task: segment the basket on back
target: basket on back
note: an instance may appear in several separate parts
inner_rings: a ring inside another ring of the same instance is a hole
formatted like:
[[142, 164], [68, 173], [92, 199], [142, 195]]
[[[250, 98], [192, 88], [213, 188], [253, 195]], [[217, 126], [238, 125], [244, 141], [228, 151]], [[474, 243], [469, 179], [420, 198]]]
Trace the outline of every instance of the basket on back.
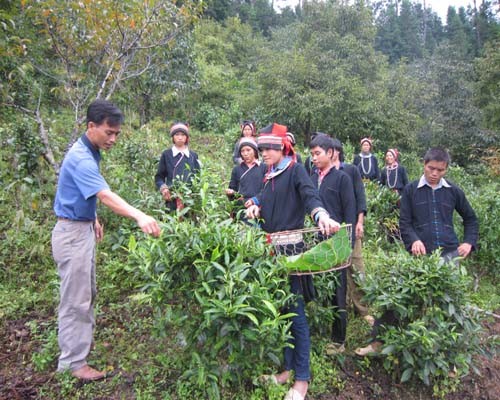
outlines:
[[274, 247], [276, 255], [282, 263], [286, 265], [290, 272], [290, 274], [297, 275], [318, 274], [346, 268], [350, 265], [351, 254], [352, 250], [352, 225], [346, 224], [341, 226], [340, 230], [333, 235], [327, 236], [322, 235], [319, 228], [309, 228], [294, 230], [277, 232], [268, 234], [268, 242]]

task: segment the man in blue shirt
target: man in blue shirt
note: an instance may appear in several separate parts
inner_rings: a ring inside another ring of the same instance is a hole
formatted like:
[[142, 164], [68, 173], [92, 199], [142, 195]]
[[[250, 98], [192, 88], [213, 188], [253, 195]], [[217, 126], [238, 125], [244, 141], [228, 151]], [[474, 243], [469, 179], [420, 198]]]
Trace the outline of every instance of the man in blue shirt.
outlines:
[[116, 106], [106, 100], [95, 100], [87, 109], [87, 131], [71, 148], [66, 155], [61, 167], [54, 205], [54, 210], [58, 220], [52, 232], [52, 250], [61, 282], [60, 289], [60, 301], [58, 311], [58, 341], [61, 352], [58, 365], [58, 371], [70, 370], [74, 377], [85, 380], [95, 380], [104, 378], [106, 373], [94, 369], [87, 365], [86, 359], [91, 347], [95, 322], [93, 308], [94, 299], [96, 294], [95, 271], [95, 244], [103, 238], [103, 227], [99, 222], [96, 212], [97, 199], [117, 214], [134, 219], [143, 232], [158, 237], [161, 231], [156, 220], [130, 205], [118, 195], [112, 192], [99, 171], [100, 150], [109, 150], [116, 142], [123, 120], [123, 114]]

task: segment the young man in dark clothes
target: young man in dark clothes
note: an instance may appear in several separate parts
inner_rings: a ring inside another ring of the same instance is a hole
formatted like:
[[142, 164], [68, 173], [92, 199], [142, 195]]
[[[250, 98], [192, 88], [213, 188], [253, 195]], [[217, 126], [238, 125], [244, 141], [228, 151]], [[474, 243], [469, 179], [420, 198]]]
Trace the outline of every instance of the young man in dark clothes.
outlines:
[[166, 202], [167, 208], [172, 211], [180, 208], [182, 203], [180, 198], [173, 193], [175, 186], [175, 181], [180, 180], [184, 182], [190, 182], [194, 174], [198, 173], [201, 167], [197, 154], [188, 148], [189, 138], [189, 126], [181, 121], [172, 125], [170, 129], [170, 135], [172, 138], [173, 146], [162, 153], [155, 178], [155, 183], [163, 198]]
[[[400, 215], [400, 229], [403, 241], [407, 250], [414, 256], [419, 256], [429, 254], [436, 250], [440, 251], [442, 258], [448, 261], [459, 257], [466, 258], [477, 245], [479, 228], [477, 218], [474, 211], [467, 200], [463, 191], [455, 185], [444, 178], [450, 161], [449, 154], [442, 148], [430, 148], [424, 156], [424, 172], [420, 179], [412, 182], [405, 187], [401, 198]], [[355, 353], [362, 356], [380, 351], [382, 343], [378, 338], [378, 332], [380, 325], [392, 325], [398, 322], [395, 313], [388, 312], [376, 321], [371, 334], [372, 342], [367, 347], [356, 349]], [[454, 210], [462, 217], [464, 230], [464, 241], [460, 243], [454, 229], [453, 222]]]
[[[270, 233], [288, 230], [303, 229], [306, 211], [313, 219], [321, 229], [323, 234], [330, 234], [339, 230], [339, 224], [330, 218], [323, 205], [304, 167], [296, 162], [294, 152], [289, 139], [286, 135], [287, 129], [284, 125], [272, 124], [261, 130], [258, 140], [258, 145], [267, 168], [264, 185], [260, 194], [247, 201], [247, 218], [263, 218], [262, 228]], [[296, 314], [292, 319], [291, 331], [293, 348], [286, 347], [284, 353], [284, 371], [277, 375], [273, 375], [269, 378], [276, 383], [283, 384], [289, 379], [291, 370], [295, 370], [295, 382], [285, 397], [286, 400], [303, 400], [307, 392], [308, 382], [311, 378], [310, 365], [310, 346], [309, 327], [305, 313], [304, 294], [304, 276], [290, 275], [291, 292], [297, 295], [295, 301], [290, 304], [287, 311]], [[300, 244], [300, 242], [283, 244], [286, 250]]]
[[352, 301], [355, 310], [360, 315], [372, 326], [374, 322], [374, 318], [369, 313], [368, 307], [362, 302], [363, 293], [354, 279], [353, 271], [364, 277], [365, 271], [362, 250], [362, 239], [364, 235], [364, 221], [367, 211], [366, 198], [364, 185], [361, 176], [357, 167], [353, 165], [344, 162], [343, 144], [337, 139], [333, 139], [333, 154], [332, 161], [335, 168], [346, 173], [352, 180], [356, 205], [356, 222], [354, 228], [355, 238], [351, 265], [347, 271], [348, 298]]
[[[354, 228], [356, 219], [356, 205], [353, 186], [351, 179], [346, 173], [336, 169], [333, 163], [333, 155], [334, 151], [333, 140], [324, 134], [316, 137], [310, 144], [311, 157], [317, 171], [311, 176], [313, 183], [318, 189], [320, 197], [326, 209], [332, 218], [341, 223], [351, 224]], [[338, 353], [342, 353], [345, 349], [344, 343], [346, 338], [347, 320], [346, 300], [347, 294], [347, 274], [346, 269], [342, 269], [336, 272], [338, 283], [333, 299], [333, 305], [337, 310], [337, 314], [334, 319], [332, 326], [332, 333], [331, 337], [333, 342], [328, 345], [327, 350], [327, 354], [332, 355]]]

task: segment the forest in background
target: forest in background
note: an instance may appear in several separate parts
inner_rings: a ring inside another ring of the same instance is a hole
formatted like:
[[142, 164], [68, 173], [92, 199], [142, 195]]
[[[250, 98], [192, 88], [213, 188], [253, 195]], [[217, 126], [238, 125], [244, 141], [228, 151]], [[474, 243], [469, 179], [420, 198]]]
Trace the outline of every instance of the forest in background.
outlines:
[[[412, 180], [421, 174], [420, 158], [427, 147], [438, 144], [449, 149], [453, 160], [448, 176], [463, 188], [480, 218], [480, 249], [459, 271], [438, 267], [437, 258], [422, 264], [409, 257], [399, 244], [386, 241], [397, 225], [396, 197], [375, 185], [367, 185], [369, 208], [364, 251], [369, 275], [363, 285], [375, 313], [390, 304], [408, 311], [408, 325], [387, 332], [385, 355], [379, 359], [356, 359], [351, 351], [366, 342], [369, 327], [351, 313], [346, 355], [330, 359], [323, 355], [333, 310], [316, 301], [309, 308], [313, 338], [311, 399], [347, 398], [494, 398], [500, 382], [498, 356], [486, 357], [497, 341], [500, 327], [489, 318], [500, 309], [498, 288], [500, 220], [499, 186], [500, 162], [500, 26], [497, 1], [476, 1], [476, 8], [449, 9], [446, 21], [412, 0], [303, 2], [300, 7], [276, 13], [269, 1], [91, 1], [0, 1], [0, 142], [0, 216], [0, 398], [264, 399], [281, 399], [283, 388], [258, 386], [253, 377], [276, 370], [287, 333], [287, 322], [278, 307], [286, 301], [286, 270], [271, 261], [261, 234], [251, 231], [242, 236], [241, 227], [227, 219], [232, 207], [222, 192], [229, 179], [232, 151], [241, 119], [254, 119], [258, 128], [274, 121], [287, 125], [297, 138], [299, 152], [306, 154], [311, 132], [324, 131], [344, 141], [348, 160], [352, 159], [361, 137], [372, 136], [380, 161], [386, 148], [397, 147]], [[50, 232], [54, 223], [52, 205], [59, 166], [67, 149], [84, 131], [85, 107], [96, 98], [110, 99], [123, 109], [127, 118], [117, 148], [103, 155], [102, 172], [113, 190], [162, 221], [163, 235], [160, 241], [145, 238], [130, 221], [120, 219], [101, 206], [98, 211], [108, 233], [98, 250], [98, 324], [92, 360], [100, 368], [118, 372], [105, 383], [80, 387], [70, 376], [56, 374], [58, 277], [50, 252]], [[184, 188], [187, 207], [180, 215], [166, 215], [152, 180], [160, 153], [169, 144], [168, 126], [177, 119], [191, 123], [193, 149], [199, 153], [205, 169], [193, 188]], [[329, 277], [316, 281], [320, 299], [327, 299], [334, 283]], [[411, 270], [422, 271], [419, 280], [406, 274]]]
[[484, 157], [498, 158], [497, 147], [500, 126], [499, 77], [499, 35], [498, 2], [484, 0], [467, 9], [450, 7], [445, 21], [420, 3], [407, 0], [304, 2], [294, 10], [288, 8], [277, 14], [268, 0], [243, 1], [213, 0], [208, 2], [110, 1], [3, 1], [0, 14], [3, 39], [0, 43], [0, 65], [3, 126], [17, 142], [16, 152], [23, 152], [23, 141], [32, 141], [34, 159], [41, 153], [55, 171], [64, 151], [83, 129], [84, 109], [94, 98], [111, 98], [127, 112], [129, 125], [139, 127], [155, 119], [188, 120], [195, 129], [221, 133], [237, 130], [238, 121], [252, 118], [260, 127], [273, 120], [286, 125], [306, 144], [312, 131], [325, 131], [346, 142], [357, 143], [361, 137], [372, 136], [379, 149], [395, 146], [403, 150], [422, 150], [431, 145], [446, 146], [460, 165], [474, 163]]

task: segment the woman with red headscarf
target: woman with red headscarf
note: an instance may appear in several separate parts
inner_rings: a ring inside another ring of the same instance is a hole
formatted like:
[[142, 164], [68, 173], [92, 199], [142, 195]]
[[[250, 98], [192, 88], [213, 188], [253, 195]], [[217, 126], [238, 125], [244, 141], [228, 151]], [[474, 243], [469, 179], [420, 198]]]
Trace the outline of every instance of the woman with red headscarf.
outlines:
[[396, 148], [392, 148], [387, 150], [385, 157], [385, 166], [382, 170], [380, 181], [381, 184], [388, 187], [388, 188], [398, 192], [401, 195], [403, 188], [409, 183], [406, 168], [399, 164], [399, 153]]
[[[263, 188], [258, 195], [247, 201], [247, 218], [263, 218], [262, 228], [269, 233], [291, 230], [302, 229], [306, 213], [309, 213], [324, 234], [330, 234], [339, 230], [339, 224], [331, 218], [323, 206], [318, 193], [302, 164], [298, 163], [289, 136], [285, 135], [288, 127], [274, 123], [262, 129], [258, 138], [258, 146], [267, 169], [264, 179]], [[296, 314], [292, 317], [291, 334], [293, 347], [286, 347], [284, 351], [284, 371], [279, 374], [266, 377], [277, 384], [285, 384], [291, 376], [291, 370], [295, 372], [295, 381], [284, 400], [303, 400], [307, 392], [309, 381], [311, 377], [310, 366], [310, 340], [308, 323], [305, 313], [305, 303], [308, 299], [312, 281], [311, 276], [290, 275], [290, 291], [298, 296], [288, 306], [286, 312]], [[282, 252], [287, 254], [295, 249], [300, 248], [299, 243], [282, 243]]]

